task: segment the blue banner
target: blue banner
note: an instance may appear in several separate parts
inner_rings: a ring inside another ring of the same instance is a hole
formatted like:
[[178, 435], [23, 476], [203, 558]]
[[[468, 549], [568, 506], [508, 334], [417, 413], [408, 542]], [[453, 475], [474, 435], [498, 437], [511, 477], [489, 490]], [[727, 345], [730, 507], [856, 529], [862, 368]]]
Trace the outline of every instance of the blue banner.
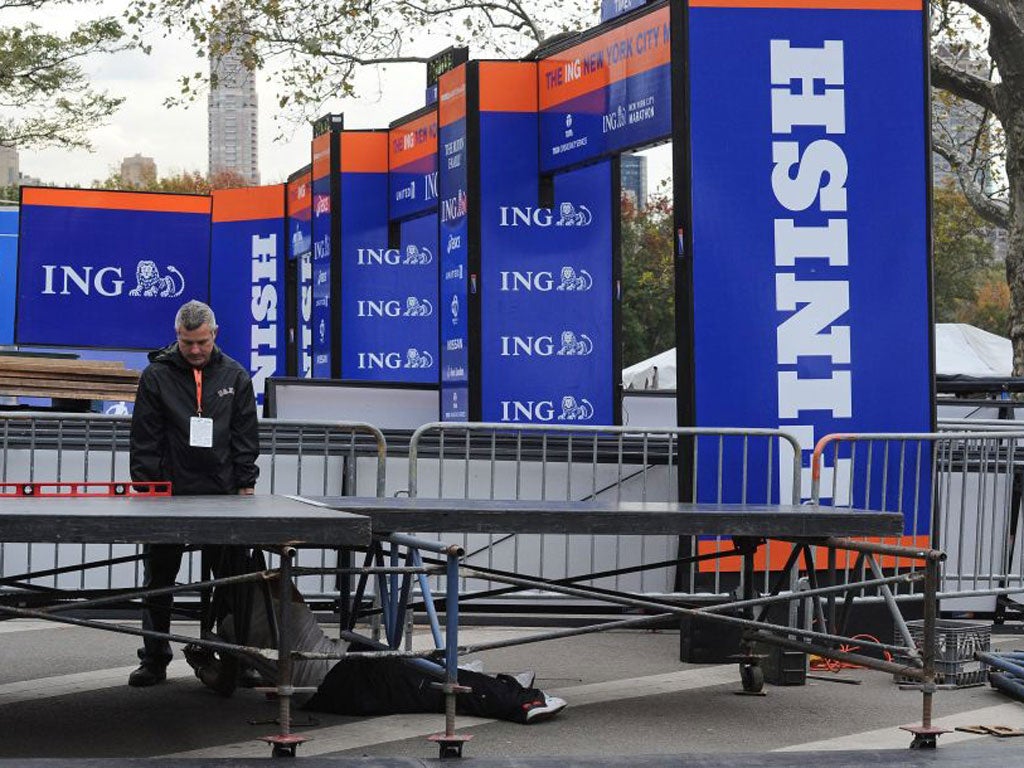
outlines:
[[210, 272], [210, 304], [218, 316], [219, 326], [217, 344], [222, 350], [249, 370], [258, 404], [262, 405], [267, 377], [284, 375], [286, 368], [286, 332], [284, 291], [286, 257], [285, 190], [282, 184], [264, 187], [214, 190], [213, 195], [213, 221]]
[[439, 140], [440, 248], [440, 357], [441, 419], [447, 421], [465, 421], [469, 419], [469, 335], [467, 286], [469, 280], [468, 187], [466, 66], [462, 65], [454, 70], [444, 73], [439, 80]]
[[296, 343], [297, 365], [296, 375], [301, 378], [311, 378], [313, 374], [313, 338], [312, 315], [313, 298], [312, 283], [312, 252], [307, 252], [298, 256], [293, 265], [297, 272], [296, 281], [296, 289], [298, 293], [296, 332], [297, 336]]
[[312, 237], [311, 220], [312, 202], [311, 173], [307, 170], [288, 182], [287, 214], [290, 235], [288, 258], [295, 272], [295, 285], [296, 295], [294, 324], [295, 332], [296, 376], [309, 379], [312, 375], [312, 254]]
[[[781, 427], [800, 438], [805, 478], [814, 441], [833, 432], [927, 432], [932, 426], [928, 257], [926, 63], [923, 10], [880, 10], [752, 9], [715, 7], [703, 2], [689, 10], [690, 135], [696, 425], [706, 426]], [[906, 493], [930, 494], [927, 476], [902, 484]], [[907, 533], [926, 533], [928, 513], [907, 524]], [[698, 486], [713, 497], [716, 482], [705, 476]], [[730, 487], [724, 501], [739, 501], [740, 488]], [[894, 481], [887, 509], [899, 508]], [[822, 488], [831, 489], [831, 468], [827, 468]], [[836, 503], [848, 500], [841, 486]], [[900, 0], [892, 8], [916, 5]], [[839, 459], [849, 469], [849, 453]], [[881, 459], [873, 471], [886, 471]], [[776, 483], [785, 495], [788, 482]]]
[[526, 205], [489, 205], [485, 197], [482, 207], [487, 213], [483, 226], [484, 255], [481, 271], [482, 285], [494, 287], [484, 295], [481, 321], [482, 339], [483, 421], [614, 423], [612, 271], [611, 224], [611, 161], [605, 161], [555, 177], [555, 207], [550, 209]]
[[388, 249], [386, 146], [381, 135], [382, 163], [378, 172], [342, 173], [342, 378], [349, 380], [403, 382], [436, 382], [436, 266], [434, 242], [436, 233], [425, 243], [405, 243], [395, 249]]
[[653, 11], [540, 61], [538, 67], [540, 118], [540, 169], [548, 173], [669, 138], [671, 133], [671, 37], [668, 5]]
[[481, 420], [499, 422], [614, 424], [617, 374], [613, 369], [613, 319], [612, 181], [610, 160], [554, 177], [554, 208], [537, 205], [539, 179], [535, 159], [537, 112], [526, 108], [522, 94], [498, 93], [496, 89], [511, 90], [511, 77], [481, 64], [480, 153], [480, 356]]
[[19, 216], [17, 208], [0, 208], [0, 344], [9, 345], [14, 343], [15, 287], [17, 267], [18, 221]]
[[332, 269], [333, 265], [331, 177], [332, 161], [332, 137], [330, 133], [317, 136], [313, 141], [312, 213], [311, 221], [312, 239], [311, 279], [312, 283], [312, 309], [311, 314], [312, 336], [312, 378], [330, 378], [332, 374]]
[[438, 161], [437, 148], [438, 133], [437, 110], [431, 110], [424, 115], [395, 125], [389, 130], [389, 217], [393, 221], [436, 210], [438, 202]]
[[16, 342], [20, 344], [145, 349], [167, 345], [176, 310], [188, 299], [209, 300], [210, 204], [209, 197], [41, 188], [22, 189], [18, 272]]

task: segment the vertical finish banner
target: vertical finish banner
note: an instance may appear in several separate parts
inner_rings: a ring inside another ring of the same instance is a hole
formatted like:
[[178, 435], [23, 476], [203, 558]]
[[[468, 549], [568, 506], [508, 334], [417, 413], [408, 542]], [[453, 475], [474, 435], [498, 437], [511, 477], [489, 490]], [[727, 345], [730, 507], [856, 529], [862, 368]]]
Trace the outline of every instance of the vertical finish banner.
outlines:
[[466, 421], [469, 417], [469, 306], [467, 289], [469, 278], [468, 257], [469, 251], [467, 113], [467, 74], [468, 66], [464, 64], [440, 76], [438, 87], [439, 150], [440, 240], [438, 249], [440, 262], [440, 384], [441, 419], [448, 421]]
[[332, 374], [332, 347], [333, 341], [332, 324], [332, 312], [336, 310], [332, 305], [333, 266], [332, 175], [334, 164], [335, 133], [329, 131], [314, 138], [312, 142], [312, 207], [311, 226], [312, 248], [311, 272], [313, 301], [311, 314], [312, 332], [312, 377], [317, 378], [330, 378]]
[[17, 289], [16, 343], [69, 347], [152, 348], [165, 346], [173, 336], [173, 320], [178, 307], [189, 299], [209, 299], [210, 197], [201, 196], [22, 187]]
[[[834, 432], [928, 432], [933, 420], [929, 254], [926, 19], [921, 0], [689, 0], [688, 51], [692, 286], [695, 424], [703, 426], [779, 427], [797, 436], [801, 444], [805, 494], [809, 493], [809, 455], [817, 439]], [[920, 478], [890, 483], [884, 509], [914, 509], [912, 494], [930, 495], [927, 466]], [[906, 534], [927, 534], [929, 514], [907, 524]], [[873, 488], [880, 487], [886, 460], [873, 461]], [[850, 444], [839, 457], [842, 478], [849, 478]], [[861, 461], [852, 480], [862, 490], [868, 481]], [[841, 482], [834, 504], [848, 503], [848, 491]], [[830, 491], [833, 467], [827, 467], [821, 487]], [[702, 488], [714, 494], [714, 481], [701, 477]], [[779, 482], [779, 494], [788, 502], [788, 482]], [[728, 488], [726, 501], [740, 501]]]
[[671, 108], [671, 40], [669, 7], [663, 6], [547, 57], [538, 63], [540, 123], [540, 169], [547, 173], [669, 138], [672, 130]]
[[221, 349], [249, 369], [258, 403], [262, 405], [266, 378], [284, 375], [286, 364], [284, 296], [286, 252], [285, 185], [217, 190], [212, 191], [213, 220], [210, 272], [210, 303], [218, 317], [219, 330], [217, 342]]
[[409, 381], [410, 365], [418, 372], [422, 361], [409, 339], [409, 326], [417, 323], [416, 313], [422, 312], [416, 277], [422, 277], [420, 255], [410, 260], [400, 250], [388, 249], [388, 133], [381, 131], [346, 131], [341, 134], [341, 184], [342, 356], [341, 377], [347, 380], [374, 381]]
[[480, 62], [479, 66], [480, 280], [480, 417], [483, 421], [514, 422], [614, 424], [617, 416], [615, 391], [619, 374], [614, 371], [613, 253], [612, 242], [613, 205], [611, 161], [554, 177], [554, 208], [538, 205], [536, 70], [533, 63]]
[[289, 268], [296, 271], [295, 287], [296, 293], [294, 329], [296, 334], [295, 348], [296, 354], [296, 376], [309, 379], [312, 375], [312, 337], [312, 237], [311, 222], [312, 200], [311, 172], [307, 169], [289, 180], [287, 207], [289, 238]]

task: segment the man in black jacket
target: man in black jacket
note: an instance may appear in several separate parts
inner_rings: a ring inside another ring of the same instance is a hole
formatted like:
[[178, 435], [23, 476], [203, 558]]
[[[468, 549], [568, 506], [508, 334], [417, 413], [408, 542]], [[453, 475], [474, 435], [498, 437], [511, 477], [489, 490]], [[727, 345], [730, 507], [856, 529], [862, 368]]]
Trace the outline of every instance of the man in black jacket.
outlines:
[[[174, 495], [253, 494], [259, 472], [255, 462], [259, 454], [258, 424], [252, 383], [245, 369], [215, 346], [217, 323], [212, 309], [200, 301], [189, 301], [179, 309], [175, 317], [176, 343], [149, 354], [150, 363], [140, 377], [133, 413], [130, 441], [130, 468], [132, 481], [169, 481]], [[172, 654], [168, 641], [147, 637], [139, 653], [141, 664], [129, 677], [129, 685], [139, 687], [154, 685], [164, 679]], [[174, 585], [184, 548], [178, 545], [152, 545], [146, 547], [145, 588], [159, 588]], [[166, 633], [170, 630], [171, 595], [150, 598], [143, 614], [143, 629]]]

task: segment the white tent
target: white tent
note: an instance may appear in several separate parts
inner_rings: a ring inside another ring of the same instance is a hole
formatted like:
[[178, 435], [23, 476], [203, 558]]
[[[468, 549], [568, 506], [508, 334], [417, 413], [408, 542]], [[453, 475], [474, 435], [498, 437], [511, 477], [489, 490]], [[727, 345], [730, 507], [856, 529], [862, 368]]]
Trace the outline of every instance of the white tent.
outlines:
[[[967, 324], [959, 323], [938, 323], [935, 327], [936, 374], [941, 375], [959, 375], [979, 377], [1008, 377], [1012, 375], [1012, 346], [1010, 340]], [[622, 370], [622, 383], [624, 388], [636, 390], [675, 390], [677, 385], [676, 349], [672, 348]]]
[[642, 390], [676, 390], [677, 379], [676, 362], [676, 348], [672, 348], [622, 370], [622, 384], [625, 389]]
[[1012, 345], [1010, 340], [967, 324], [959, 323], [940, 323], [935, 325], [936, 375], [959, 375], [979, 377], [1010, 377], [1012, 373]]

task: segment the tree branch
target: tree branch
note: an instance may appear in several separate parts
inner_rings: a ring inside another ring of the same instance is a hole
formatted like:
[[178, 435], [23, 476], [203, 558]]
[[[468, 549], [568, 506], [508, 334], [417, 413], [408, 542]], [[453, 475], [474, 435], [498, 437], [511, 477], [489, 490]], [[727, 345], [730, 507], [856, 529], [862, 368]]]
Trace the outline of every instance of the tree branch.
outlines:
[[931, 56], [931, 82], [932, 86], [948, 91], [954, 95], [974, 103], [998, 115], [997, 106], [997, 90], [998, 86], [990, 81], [953, 67], [936, 56]]
[[933, 140], [933, 150], [947, 161], [956, 175], [963, 193], [970, 204], [983, 219], [996, 226], [1005, 229], [1009, 229], [1009, 206], [1005, 203], [992, 199], [986, 195], [971, 177], [969, 163], [951, 144], [940, 140]]
[[1015, 15], [1011, 6], [1006, 0], [957, 0], [964, 5], [972, 9], [985, 18], [990, 24], [999, 25], [1016, 25]]

